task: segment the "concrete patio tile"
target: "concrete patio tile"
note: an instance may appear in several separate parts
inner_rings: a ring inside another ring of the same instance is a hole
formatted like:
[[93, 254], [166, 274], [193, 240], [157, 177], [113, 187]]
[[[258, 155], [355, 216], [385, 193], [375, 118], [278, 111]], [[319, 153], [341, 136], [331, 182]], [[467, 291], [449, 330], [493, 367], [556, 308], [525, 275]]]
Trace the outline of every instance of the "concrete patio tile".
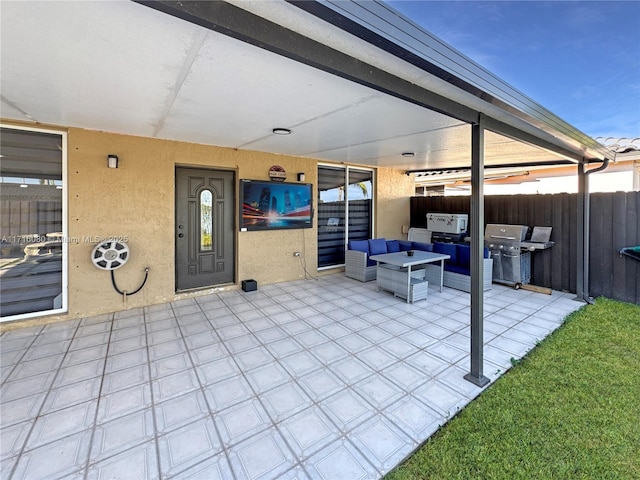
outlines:
[[222, 446], [213, 422], [209, 417], [202, 420], [196, 421], [158, 437], [158, 451], [160, 455], [161, 476], [169, 477], [188, 469], [222, 451]]
[[524, 356], [533, 346], [533, 345], [524, 344], [514, 340], [499, 336], [488, 342], [487, 345], [491, 345], [496, 347], [509, 353], [516, 358], [520, 358]]
[[[260, 292], [223, 292], [161, 305], [0, 334], [1, 434], [0, 477], [86, 479], [136, 475], [149, 478], [258, 478], [269, 479], [380, 478], [482, 390], [464, 379], [469, 367], [469, 294], [449, 289], [429, 288], [429, 300], [415, 305], [376, 290], [375, 281], [364, 284], [335, 273], [312, 282], [306, 280], [263, 286]], [[567, 295], [556, 292], [548, 296], [496, 285], [485, 294], [484, 373], [492, 382], [536, 345], [536, 341], [562, 324], [565, 314], [582, 306]]]
[[58, 354], [56, 355], [50, 356], [28, 361], [19, 362], [8, 377], [8, 381], [12, 381], [24, 379], [31, 376], [55, 371], [62, 363], [65, 354]]
[[[206, 344], [200, 347], [191, 349], [190, 352], [190, 358], [195, 365], [202, 365], [221, 358], [226, 357], [229, 353], [222, 343], [214, 343], [210, 344]], [[189, 336], [187, 339], [187, 343], [189, 343]]]
[[305, 390], [310, 397], [315, 401], [318, 402], [342, 389], [346, 388], [346, 384], [327, 368], [322, 368], [300, 378], [298, 382]]
[[64, 438], [58, 441], [47, 444], [35, 449], [23, 452], [15, 466], [15, 470], [11, 478], [28, 480], [41, 478], [54, 479], [60, 478], [69, 479], [79, 479], [83, 477], [89, 451], [91, 431], [87, 430]]
[[264, 365], [272, 363], [276, 361], [274, 357], [269, 352], [265, 347], [259, 347], [246, 351], [234, 356], [234, 360], [238, 365], [242, 372], [246, 372]]
[[373, 344], [378, 344], [391, 338], [392, 335], [376, 326], [371, 326], [359, 331], [358, 334], [366, 339]]
[[161, 435], [179, 428], [194, 421], [204, 419], [210, 415], [205, 398], [202, 392], [196, 390], [155, 405], [157, 432]]
[[260, 346], [259, 341], [255, 338], [253, 334], [245, 334], [247, 335], [238, 336], [224, 342], [225, 345], [232, 354], [237, 354], [254, 348]]
[[246, 373], [246, 378], [256, 393], [263, 393], [292, 380], [292, 376], [280, 365], [275, 362], [269, 364], [250, 371]]
[[100, 480], [109, 478], [113, 479], [120, 478], [135, 478], [144, 479], [159, 478], [158, 466], [155, 441], [151, 441], [137, 446], [99, 462], [92, 464], [87, 470], [87, 480]]
[[109, 355], [114, 355], [127, 352], [132, 350], [141, 349], [147, 349], [147, 340], [146, 335], [139, 335], [137, 336], [117, 341], [111, 341], [109, 344]]
[[407, 363], [400, 361], [383, 370], [380, 372], [384, 377], [403, 389], [405, 393], [410, 393], [419, 387], [427, 381], [430, 378], [422, 372], [416, 369]]
[[324, 480], [342, 480], [346, 479], [355, 480], [369, 480], [378, 478], [379, 474], [375, 468], [358, 450], [355, 446], [345, 439], [341, 439], [332, 443], [314, 455], [305, 462], [303, 466], [312, 478], [316, 478]]
[[[391, 334], [391, 335], [398, 336], [411, 332], [413, 329], [405, 324], [395, 319], [389, 320], [385, 322], [378, 324], [378, 327]], [[399, 316], [405, 316], [403, 314]]]
[[409, 395], [385, 409], [383, 413], [397, 426], [412, 438], [414, 447], [423, 442], [425, 438], [430, 437], [442, 425], [442, 416], [431, 409], [414, 396]]
[[442, 341], [435, 344], [429, 348], [429, 353], [430, 353], [438, 357], [451, 364], [453, 364], [457, 362], [469, 353], [456, 347], [449, 345], [443, 341]]
[[309, 351], [304, 350], [280, 359], [280, 363], [289, 373], [294, 378], [298, 378], [317, 369], [321, 368], [317, 358], [312, 355]]
[[415, 391], [413, 395], [442, 415], [443, 420], [447, 420], [457, 413], [468, 401], [464, 396], [435, 379], [431, 379], [424, 385]]
[[369, 312], [369, 313], [359, 317], [355, 317], [351, 316], [345, 319], [336, 325], [341, 325], [347, 328], [356, 333], [369, 327], [385, 321], [387, 317], [377, 312]]
[[161, 377], [184, 371], [193, 367], [193, 365], [190, 357], [188, 353], [182, 353], [173, 356], [165, 357], [150, 363], [151, 373], [152, 377]]
[[308, 350], [321, 362], [323, 366], [327, 366], [349, 355], [349, 352], [345, 349], [337, 344], [336, 342], [331, 341], [312, 348]]
[[152, 380], [151, 382], [154, 401], [161, 402], [169, 399], [197, 389], [199, 388], [198, 378], [193, 370], [186, 370], [188, 371], [181, 372]]
[[119, 371], [104, 375], [103, 380], [102, 394], [105, 395], [137, 385], [144, 383], [149, 381], [149, 370], [147, 365], [138, 365]]
[[153, 439], [155, 435], [153, 419], [151, 410], [145, 409], [96, 426], [92, 446], [90, 457], [90, 462], [94, 463], [128, 450]]
[[295, 414], [304, 409], [309, 407], [310, 403], [308, 396], [296, 382], [291, 381], [277, 387], [266, 392], [260, 396], [262, 402], [269, 415], [275, 422], [279, 422]]
[[383, 415], [379, 414], [358, 427], [350, 433], [350, 440], [364, 455], [367, 459], [378, 471], [382, 475], [388, 472], [413, 450], [413, 443], [410, 437], [391, 422]]
[[318, 403], [322, 409], [332, 420], [338, 428], [341, 433], [346, 434], [358, 425], [364, 422], [375, 414], [370, 405], [361, 395], [351, 388], [346, 388]]
[[302, 346], [292, 338], [283, 338], [283, 339], [269, 344], [264, 347], [276, 358], [281, 358], [299, 351], [303, 350]]
[[151, 388], [148, 382], [136, 385], [108, 394], [103, 393], [100, 399], [97, 418], [97, 423], [100, 424], [114, 420], [121, 417], [144, 409], [148, 409], [152, 407], [151, 394]]
[[441, 383], [460, 393], [469, 399], [475, 398], [483, 389], [466, 380], [464, 377], [469, 371], [468, 369], [464, 369], [458, 366], [454, 365], [436, 375], [436, 379]]
[[104, 344], [108, 343], [111, 335], [111, 322], [103, 323], [78, 328], [79, 333], [84, 328], [90, 329], [88, 328], [105, 325], [109, 328], [107, 330], [94, 332], [92, 331], [87, 331], [87, 335], [77, 335], [72, 341], [69, 350], [74, 351], [72, 350], [82, 349], [94, 346], [104, 346]]
[[233, 445], [251, 437], [273, 426], [269, 417], [266, 411], [258, 399], [254, 397], [219, 412], [215, 414], [214, 420], [221, 438], [224, 447], [228, 448]]
[[352, 388], [366, 400], [376, 409], [381, 411], [393, 402], [398, 400], [406, 394], [401, 388], [380, 376], [372, 376], [354, 385]]
[[358, 353], [363, 350], [372, 346], [373, 344], [372, 342], [364, 338], [358, 334], [354, 333], [340, 338], [335, 341], [338, 345], [350, 352], [354, 353]]
[[2, 449], [0, 451], [0, 459], [5, 459], [18, 456], [21, 452], [35, 422], [34, 418], [27, 421], [19, 423], [15, 423], [8, 427], [3, 427], [0, 431], [0, 445], [2, 445]]
[[37, 447], [76, 433], [89, 429], [93, 426], [98, 401], [94, 399], [87, 402], [82, 403], [40, 416], [36, 420], [35, 424], [27, 442], [26, 449], [33, 449]]
[[138, 365], [146, 364], [148, 361], [147, 348], [139, 348], [134, 350], [107, 356], [105, 368], [105, 373], [111, 373]]
[[229, 448], [227, 454], [236, 479], [240, 480], [249, 479], [247, 480], [272, 479], [277, 478], [289, 470], [295, 463], [295, 457], [274, 427], [265, 431]]
[[398, 359], [403, 359], [415, 352], [415, 346], [404, 340], [397, 337], [396, 337], [380, 342], [379, 345], [381, 348], [393, 355]]
[[208, 363], [203, 364], [195, 368], [199, 380], [202, 385], [209, 385], [231, 377], [239, 375], [241, 373], [233, 359], [229, 356], [226, 356]]
[[301, 411], [283, 421], [278, 424], [278, 428], [289, 446], [292, 450], [298, 461], [302, 462], [319, 450], [338, 438], [340, 435], [335, 426], [331, 421], [318, 406], [313, 405]]
[[336, 323], [326, 315], [322, 313], [318, 313], [316, 314], [305, 318], [304, 321], [308, 324], [313, 328], [316, 329], [329, 325], [333, 325]]
[[263, 345], [269, 345], [279, 340], [290, 337], [289, 334], [281, 328], [273, 326], [275, 327], [263, 329], [265, 330], [258, 330], [257, 332], [253, 332], [253, 336], [257, 338]]
[[512, 364], [511, 361], [514, 357], [513, 353], [506, 352], [495, 346], [490, 344], [484, 346], [483, 353], [484, 358], [492, 363], [501, 367], [505, 369], [505, 370], [511, 368]]
[[10, 401], [5, 401], [4, 392], [1, 398], [2, 400], [0, 407], [1, 411], [0, 420], [0, 430], [8, 427], [12, 425], [34, 419], [40, 411], [47, 397], [47, 393], [43, 392], [29, 396]]
[[27, 350], [24, 355], [20, 360], [21, 362], [39, 359], [65, 353], [68, 351], [72, 340], [71, 339], [58, 342], [39, 344], [33, 343]]
[[331, 371], [341, 378], [347, 385], [351, 385], [375, 373], [374, 372], [373, 368], [353, 356], [349, 356], [336, 362], [331, 365]]
[[214, 413], [234, 405], [255, 396], [252, 388], [244, 377], [232, 377], [230, 378], [203, 388], [206, 397]]
[[206, 459], [184, 470], [172, 477], [172, 480], [197, 480], [201, 479], [214, 480], [226, 480], [234, 477], [233, 475], [225, 453], [221, 452]]
[[0, 389], [0, 397], [3, 403], [21, 398], [34, 396], [46, 392], [54, 381], [55, 375], [53, 372], [48, 372], [13, 381], [6, 382]]

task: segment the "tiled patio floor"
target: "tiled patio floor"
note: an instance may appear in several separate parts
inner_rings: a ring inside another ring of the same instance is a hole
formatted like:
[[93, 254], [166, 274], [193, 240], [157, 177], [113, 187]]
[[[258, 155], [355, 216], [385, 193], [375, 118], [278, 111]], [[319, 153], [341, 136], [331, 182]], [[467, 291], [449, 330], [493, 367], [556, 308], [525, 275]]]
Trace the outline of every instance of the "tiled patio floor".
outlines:
[[[298, 478], [344, 479], [379, 478], [395, 466], [482, 390], [462, 378], [469, 370], [469, 295], [459, 291], [430, 289], [428, 300], [410, 305], [386, 292], [376, 292], [375, 282], [364, 284], [337, 274], [310, 280], [268, 285], [254, 292], [227, 292], [141, 309], [2, 333], [1, 337], [1, 475], [2, 479], [109, 478], [287, 479]], [[550, 296], [495, 285], [485, 296], [485, 374], [493, 381], [540, 340], [560, 325], [566, 315], [581, 306], [570, 294], [555, 293]]]

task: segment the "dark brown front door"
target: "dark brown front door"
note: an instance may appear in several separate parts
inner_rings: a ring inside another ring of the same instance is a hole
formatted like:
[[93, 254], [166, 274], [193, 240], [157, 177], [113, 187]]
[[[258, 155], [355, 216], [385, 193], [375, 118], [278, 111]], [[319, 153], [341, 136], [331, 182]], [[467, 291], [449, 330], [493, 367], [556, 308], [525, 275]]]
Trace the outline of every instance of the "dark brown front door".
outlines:
[[233, 172], [225, 171], [184, 168], [176, 168], [176, 290], [192, 289], [233, 282], [235, 276], [234, 231], [234, 214], [235, 210], [234, 193], [235, 180]]

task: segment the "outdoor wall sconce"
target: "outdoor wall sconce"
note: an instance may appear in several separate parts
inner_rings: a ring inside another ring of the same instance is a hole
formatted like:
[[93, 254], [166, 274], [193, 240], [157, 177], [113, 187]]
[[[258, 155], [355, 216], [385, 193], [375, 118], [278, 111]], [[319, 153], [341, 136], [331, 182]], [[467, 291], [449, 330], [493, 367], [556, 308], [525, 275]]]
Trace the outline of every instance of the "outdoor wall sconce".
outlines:
[[303, 172], [297, 174], [297, 178], [299, 182], [304, 182], [305, 180], [305, 173], [301, 173]]
[[119, 160], [118, 156], [113, 154], [109, 154], [108, 157], [108, 168], [114, 168], [112, 169], [118, 168], [118, 164]]

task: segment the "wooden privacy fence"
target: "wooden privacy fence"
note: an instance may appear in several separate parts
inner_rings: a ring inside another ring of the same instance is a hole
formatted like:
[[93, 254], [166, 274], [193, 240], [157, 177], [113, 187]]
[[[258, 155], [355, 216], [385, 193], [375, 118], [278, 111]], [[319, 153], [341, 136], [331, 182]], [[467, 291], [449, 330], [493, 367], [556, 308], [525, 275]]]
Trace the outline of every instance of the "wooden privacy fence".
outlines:
[[[594, 297], [601, 296], [640, 305], [640, 261], [619, 254], [620, 248], [640, 245], [640, 192], [591, 193], [589, 294]], [[577, 254], [577, 194], [485, 196], [485, 222], [534, 226], [553, 226], [551, 240], [556, 243], [551, 249], [532, 253], [532, 284], [576, 293]], [[411, 197], [411, 226], [426, 228], [426, 213], [470, 213], [470, 197]]]

